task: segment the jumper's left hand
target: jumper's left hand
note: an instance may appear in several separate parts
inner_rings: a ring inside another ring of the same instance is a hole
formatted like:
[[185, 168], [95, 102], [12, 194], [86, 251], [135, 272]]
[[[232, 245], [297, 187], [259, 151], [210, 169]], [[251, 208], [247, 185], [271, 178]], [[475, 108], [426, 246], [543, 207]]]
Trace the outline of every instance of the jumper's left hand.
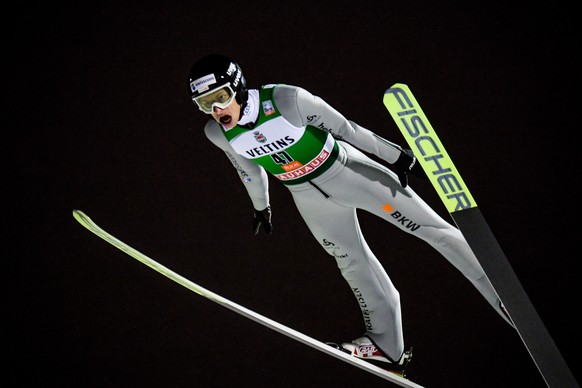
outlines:
[[401, 185], [405, 189], [408, 185], [408, 175], [411, 174], [428, 182], [428, 178], [425, 173], [417, 159], [411, 150], [403, 148], [400, 156], [393, 165], [395, 169]]

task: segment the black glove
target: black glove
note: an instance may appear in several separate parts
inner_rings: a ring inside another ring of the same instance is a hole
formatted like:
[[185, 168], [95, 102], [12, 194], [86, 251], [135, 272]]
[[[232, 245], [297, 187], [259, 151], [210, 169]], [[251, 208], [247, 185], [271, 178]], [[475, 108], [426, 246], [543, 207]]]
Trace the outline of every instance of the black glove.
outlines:
[[271, 213], [271, 209], [269, 205], [266, 208], [260, 211], [254, 209], [254, 215], [252, 225], [254, 235], [258, 235], [261, 226], [262, 224], [263, 228], [267, 235], [270, 235], [272, 232]]
[[400, 156], [393, 165], [402, 187], [406, 188], [408, 184], [408, 175], [411, 174], [428, 182], [428, 178], [425, 173], [417, 159], [411, 150], [403, 148]]

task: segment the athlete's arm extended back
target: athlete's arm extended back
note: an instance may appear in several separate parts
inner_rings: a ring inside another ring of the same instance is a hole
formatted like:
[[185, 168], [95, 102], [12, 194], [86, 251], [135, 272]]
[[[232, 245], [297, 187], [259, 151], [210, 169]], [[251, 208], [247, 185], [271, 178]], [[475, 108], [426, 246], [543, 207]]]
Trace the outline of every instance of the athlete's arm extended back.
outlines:
[[362, 150], [378, 157], [391, 164], [397, 160], [401, 153], [401, 147], [378, 136], [371, 131], [349, 120], [322, 99], [299, 87], [287, 85], [277, 85], [274, 90], [274, 97], [275, 103], [282, 115], [295, 126], [311, 125], [330, 133], [336, 138], [343, 140]]

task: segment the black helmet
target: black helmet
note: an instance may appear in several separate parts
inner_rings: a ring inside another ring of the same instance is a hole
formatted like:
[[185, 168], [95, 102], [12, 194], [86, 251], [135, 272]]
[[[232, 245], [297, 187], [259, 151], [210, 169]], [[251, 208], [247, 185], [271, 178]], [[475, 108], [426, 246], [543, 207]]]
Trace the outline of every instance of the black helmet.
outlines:
[[[212, 107], [207, 107], [203, 107], [196, 99], [201, 96], [206, 95], [217, 89], [226, 88], [233, 94], [237, 102], [243, 106], [246, 105], [248, 94], [245, 78], [239, 65], [227, 56], [216, 54], [212, 54], [201, 58], [193, 64], [189, 72], [189, 88], [190, 96], [195, 104], [205, 113], [211, 113]], [[206, 111], [209, 108], [210, 112]]]

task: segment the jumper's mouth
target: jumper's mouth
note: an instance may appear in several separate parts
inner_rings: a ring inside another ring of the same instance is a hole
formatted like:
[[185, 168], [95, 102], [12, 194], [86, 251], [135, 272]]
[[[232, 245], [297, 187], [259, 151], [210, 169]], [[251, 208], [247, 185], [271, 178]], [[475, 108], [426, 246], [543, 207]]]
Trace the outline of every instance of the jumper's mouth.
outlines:
[[227, 124], [231, 123], [232, 119], [233, 118], [229, 115], [226, 115], [221, 117], [220, 116], [219, 120], [221, 124]]

